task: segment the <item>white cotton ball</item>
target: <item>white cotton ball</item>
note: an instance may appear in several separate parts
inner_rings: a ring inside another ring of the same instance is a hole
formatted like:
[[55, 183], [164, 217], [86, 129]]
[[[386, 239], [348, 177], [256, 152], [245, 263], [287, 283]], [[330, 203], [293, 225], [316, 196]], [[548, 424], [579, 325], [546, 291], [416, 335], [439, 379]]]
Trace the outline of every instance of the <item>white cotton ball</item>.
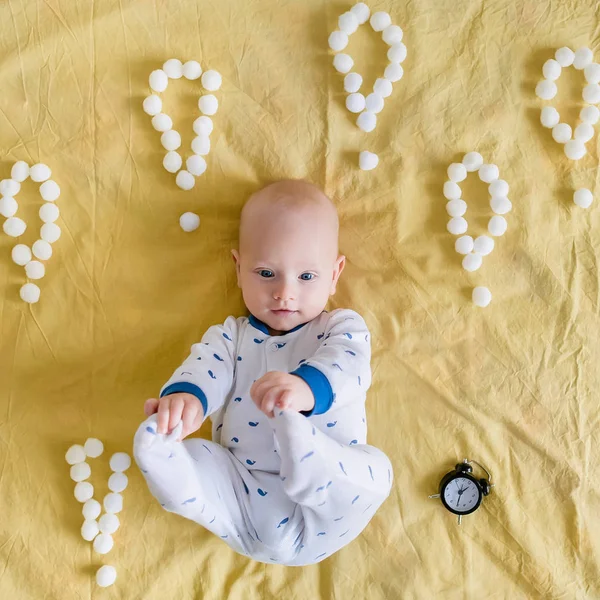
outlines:
[[582, 188], [575, 191], [573, 198], [574, 203], [580, 207], [585, 208], [589, 208], [593, 201], [593, 196], [590, 190]]
[[119, 493], [126, 489], [128, 484], [128, 480], [127, 476], [123, 473], [117, 472], [119, 473], [113, 473], [109, 478], [108, 485], [109, 489], [113, 492]]
[[111, 534], [115, 533], [118, 529], [120, 525], [119, 518], [115, 514], [111, 513], [106, 513], [101, 516], [98, 522], [99, 528], [101, 533]]
[[91, 474], [91, 469], [88, 463], [84, 462], [80, 462], [73, 465], [70, 470], [70, 476], [72, 480], [78, 482], [83, 481], [89, 478]]
[[92, 484], [88, 482], [80, 482], [75, 485], [74, 495], [77, 501], [83, 503], [89, 501], [93, 496], [94, 489]]
[[107, 513], [119, 513], [123, 508], [123, 498], [121, 494], [117, 493], [110, 493], [105, 496], [103, 503], [104, 508]]
[[199, 228], [200, 222], [200, 218], [197, 214], [190, 212], [186, 212], [180, 216], [180, 220], [179, 221], [181, 229], [185, 232], [190, 232], [194, 231]]
[[359, 26], [359, 22], [357, 16], [351, 11], [341, 14], [338, 20], [338, 26], [340, 30], [348, 35], [353, 34], [357, 30]]
[[373, 88], [375, 93], [380, 95], [382, 98], [386, 98], [390, 96], [393, 90], [392, 83], [388, 80], [384, 78], [378, 78], [375, 83]]
[[85, 462], [86, 456], [83, 446], [79, 445], [72, 445], [67, 451], [65, 455], [66, 462], [70, 465]]
[[553, 59], [548, 59], [544, 64], [542, 69], [543, 75], [545, 79], [555, 81], [560, 77], [562, 69], [560, 65], [557, 61]]
[[116, 452], [110, 459], [109, 464], [112, 471], [117, 472], [122, 472], [127, 470], [131, 465], [131, 458], [127, 453], [123, 452]]
[[395, 25], [390, 25], [383, 30], [382, 35], [383, 41], [387, 44], [391, 46], [401, 43], [403, 36], [403, 30], [399, 26]]
[[509, 185], [506, 181], [501, 179], [496, 180], [491, 182], [488, 188], [491, 197], [504, 197], [508, 195], [509, 189]]
[[94, 538], [93, 546], [94, 550], [99, 554], [105, 554], [109, 552], [112, 548], [114, 544], [113, 537], [109, 534], [105, 533], [101, 533]]
[[25, 266], [25, 271], [28, 278], [33, 280], [37, 280], [43, 278], [45, 274], [45, 266], [40, 262], [36, 260], [32, 260], [27, 264]]
[[455, 249], [457, 253], [464, 255], [468, 254], [473, 251], [474, 244], [472, 236], [465, 235], [458, 238], [455, 243]]
[[357, 18], [359, 24], [361, 25], [365, 23], [369, 18], [370, 14], [370, 10], [367, 4], [363, 3], [364, 2], [359, 2], [353, 6], [350, 10]]
[[205, 172], [207, 168], [207, 164], [205, 160], [202, 156], [197, 155], [193, 155], [188, 157], [186, 161], [186, 165], [187, 171], [196, 177], [200, 176]]
[[336, 30], [330, 34], [328, 40], [329, 46], [333, 51], [338, 52], [344, 49], [347, 45], [349, 40], [348, 36], [345, 32]]
[[465, 201], [461, 199], [455, 199], [449, 201], [446, 205], [446, 210], [449, 216], [454, 217], [459, 217], [465, 214], [467, 209], [467, 205]]
[[5, 179], [0, 182], [0, 193], [2, 196], [13, 197], [20, 191], [21, 185], [20, 183], [13, 179]]
[[552, 130], [552, 136], [555, 141], [559, 143], [565, 143], [571, 139], [572, 133], [572, 129], [568, 124], [564, 123], [558, 123]]
[[462, 264], [463, 269], [469, 272], [472, 272], [477, 270], [481, 267], [482, 263], [482, 255], [475, 253], [471, 253], [466, 255], [463, 259]]
[[388, 60], [392, 63], [402, 63], [406, 59], [407, 53], [407, 49], [404, 43], [393, 44], [388, 50], [387, 55]]
[[25, 231], [27, 227], [25, 222], [21, 219], [17, 217], [10, 217], [4, 222], [3, 227], [4, 232], [8, 235], [12, 237], [18, 237], [22, 235]]
[[210, 116], [216, 114], [219, 105], [218, 100], [214, 95], [210, 94], [202, 96], [199, 100], [198, 104], [200, 111], [204, 114]]
[[222, 82], [222, 77], [220, 73], [215, 70], [208, 70], [203, 73], [201, 78], [201, 82], [204, 89], [208, 91], [216, 91], [221, 88]]
[[570, 140], [565, 144], [564, 149], [565, 154], [569, 159], [574, 160], [580, 160], [587, 152], [586, 148], [584, 143], [580, 140], [574, 139], [576, 140]]
[[213, 122], [211, 118], [203, 115], [199, 117], [194, 121], [193, 126], [193, 131], [198, 135], [204, 135], [209, 136], [212, 132], [214, 128]]
[[462, 163], [466, 168], [468, 172], [473, 172], [478, 170], [483, 164], [483, 158], [481, 154], [477, 152], [468, 152], [463, 158]]
[[378, 32], [382, 31], [386, 28], [391, 25], [391, 18], [389, 14], [385, 12], [380, 11], [373, 14], [370, 19], [370, 23], [374, 31]]
[[161, 138], [161, 143], [164, 148], [168, 151], [173, 151], [178, 149], [181, 145], [181, 135], [175, 130], [171, 129], [162, 133]]
[[[24, 244], [17, 244], [12, 250], [11, 254], [13, 262], [20, 266], [24, 266], [31, 261], [32, 257], [32, 253], [28, 246]], [[69, 464], [74, 464], [73, 462]]]
[[456, 183], [452, 181], [448, 181], [444, 183], [443, 190], [444, 197], [449, 200], [460, 199], [462, 192], [460, 186]]
[[547, 106], [542, 109], [541, 114], [540, 120], [542, 125], [547, 128], [552, 128], [558, 124], [560, 120], [560, 116], [558, 112], [554, 107]]
[[448, 177], [450, 181], [457, 183], [462, 181], [466, 179], [467, 175], [467, 170], [465, 166], [461, 163], [452, 163], [447, 170]]
[[177, 174], [176, 178], [176, 182], [177, 186], [184, 190], [189, 190], [193, 188], [195, 184], [195, 179], [193, 175], [189, 172], [185, 170], [180, 170]]
[[202, 73], [202, 69], [200, 63], [196, 61], [192, 60], [183, 64], [182, 72], [184, 77], [189, 80], [195, 80], [199, 78]]
[[490, 183], [495, 180], [499, 178], [499, 168], [494, 164], [483, 164], [479, 169], [479, 177], [482, 181], [486, 183]]
[[172, 173], [176, 173], [181, 168], [182, 164], [182, 157], [178, 152], [174, 151], [166, 152], [163, 162], [163, 166], [168, 172]]
[[171, 117], [163, 113], [159, 113], [152, 118], [152, 125], [156, 131], [163, 132], [172, 129], [173, 123]]
[[18, 205], [17, 201], [13, 198], [8, 196], [0, 197], [0, 214], [6, 218], [12, 217], [17, 213], [18, 209]]
[[596, 104], [600, 103], [600, 85], [596, 84], [589, 84], [584, 87], [582, 95], [584, 101], [590, 104]]
[[149, 77], [149, 84], [151, 89], [157, 92], [161, 92], [165, 91], [168, 85], [168, 78], [166, 73], [161, 69], [153, 70]]
[[30, 169], [28, 164], [24, 161], [17, 161], [13, 166], [11, 170], [11, 179], [12, 179], [18, 182], [22, 182], [28, 178]]
[[346, 107], [350, 112], [354, 113], [358, 113], [364, 110], [366, 105], [366, 101], [364, 95], [360, 93], [354, 93], [347, 96], [346, 101]]
[[30, 169], [30, 176], [33, 181], [39, 183], [48, 180], [51, 176], [51, 170], [46, 164], [38, 163], [33, 165]]
[[544, 100], [549, 100], [555, 97], [557, 93], [558, 89], [556, 84], [554, 81], [546, 80], [542, 80], [536, 85], [535, 92], [538, 97]]
[[600, 83], [600, 64], [596, 63], [591, 63], [584, 68], [584, 75], [587, 82], [591, 84], [595, 84]]
[[600, 110], [595, 106], [585, 106], [580, 112], [580, 118], [583, 122], [588, 123], [592, 125], [596, 124], [600, 118]]
[[145, 113], [151, 116], [154, 116], [160, 113], [162, 109], [162, 99], [153, 93], [144, 99], [143, 104], [143, 109]]
[[84, 540], [91, 542], [99, 533], [98, 523], [94, 520], [85, 520], [81, 528], [81, 534]]
[[112, 585], [116, 581], [117, 575], [116, 569], [112, 566], [108, 565], [104, 565], [99, 568], [96, 574], [96, 581], [99, 586], [104, 588]]
[[373, 131], [375, 129], [377, 121], [377, 116], [373, 113], [368, 111], [364, 111], [358, 116], [357, 121], [357, 125], [362, 131], [369, 132]]
[[374, 92], [370, 94], [366, 97], [365, 105], [366, 110], [377, 114], [383, 109], [384, 105], [384, 100], [382, 96]]
[[494, 240], [488, 236], [482, 235], [476, 238], [474, 242], [473, 248], [476, 253], [482, 256], [487, 256], [493, 251], [495, 244]]
[[180, 79], [183, 74], [183, 66], [182, 62], [178, 59], [173, 58], [166, 61], [163, 65], [162, 69], [169, 79]]
[[344, 74], [349, 72], [352, 68], [354, 64], [353, 59], [348, 54], [340, 53], [335, 55], [333, 62], [334, 68], [339, 72]]
[[32, 246], [33, 255], [37, 258], [41, 260], [49, 260], [53, 253], [51, 245], [47, 242], [40, 239], [35, 242]]
[[209, 154], [211, 145], [210, 142], [210, 138], [207, 136], [196, 136], [192, 141], [191, 146], [194, 153], [201, 156], [205, 156]]
[[348, 73], [344, 79], [344, 88], [346, 92], [350, 93], [354, 93], [358, 91], [362, 85], [363, 79], [361, 75], [357, 73]]
[[48, 180], [41, 184], [40, 189], [39, 187], [40, 194], [43, 200], [49, 202], [53, 202], [57, 200], [60, 195], [60, 187], [54, 180]]
[[490, 304], [492, 297], [491, 293], [487, 287], [480, 286], [473, 288], [472, 299], [473, 303], [477, 306], [482, 307], [486, 307]]
[[368, 171], [374, 169], [378, 165], [379, 161], [379, 157], [375, 154], [368, 151], [361, 151], [359, 155], [359, 166], [361, 170]]
[[488, 229], [489, 233], [495, 237], [502, 236], [506, 232], [507, 228], [507, 223], [505, 218], [501, 216], [496, 215], [491, 218], [488, 223]]
[[85, 520], [95, 520], [100, 515], [101, 511], [101, 504], [95, 499], [91, 498], [85, 502], [82, 511]]
[[558, 62], [561, 67], [567, 67], [572, 65], [574, 60], [575, 54], [570, 48], [566, 47], [562, 47], [556, 51], [555, 56], [556, 61]]
[[54, 223], [45, 223], [40, 230], [40, 235], [41, 239], [51, 244], [56, 242], [60, 238], [61, 234], [61, 230], [59, 226]]
[[447, 226], [448, 231], [454, 235], [462, 235], [467, 231], [468, 225], [467, 221], [462, 217], [456, 217], [449, 220]]
[[574, 134], [574, 139], [578, 140], [584, 143], [592, 139], [594, 135], [594, 127], [589, 123], [583, 122], [576, 127]]
[[36, 285], [32, 283], [26, 283], [21, 287], [20, 292], [20, 296], [22, 300], [28, 303], [32, 304], [38, 302], [40, 297], [40, 288]]
[[573, 65], [577, 70], [582, 70], [593, 61], [593, 53], [590, 49], [586, 47], [582, 47], [575, 51]]
[[391, 63], [387, 65], [387, 66], [384, 72], [384, 77], [392, 82], [396, 82], [400, 80], [403, 76], [404, 71], [401, 65], [396, 63]]
[[47, 202], [40, 207], [39, 212], [39, 216], [41, 220], [45, 223], [53, 223], [58, 219], [60, 215], [60, 211], [58, 207], [54, 204], [50, 202]]
[[102, 455], [104, 449], [104, 445], [99, 439], [95, 438], [88, 438], [84, 445], [84, 449], [88, 457], [92, 458], [96, 458]]
[[490, 199], [490, 203], [493, 213], [501, 215], [506, 214], [512, 210], [512, 204], [510, 200], [505, 197], [496, 196]]

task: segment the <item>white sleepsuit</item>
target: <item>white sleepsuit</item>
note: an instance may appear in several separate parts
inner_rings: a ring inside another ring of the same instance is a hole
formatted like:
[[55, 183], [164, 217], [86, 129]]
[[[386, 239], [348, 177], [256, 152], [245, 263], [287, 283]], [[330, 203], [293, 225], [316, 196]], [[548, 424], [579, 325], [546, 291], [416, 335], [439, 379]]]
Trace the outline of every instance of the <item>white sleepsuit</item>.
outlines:
[[[390, 493], [393, 472], [386, 454], [366, 443], [365, 395], [371, 383], [370, 358], [370, 334], [363, 319], [354, 311], [339, 308], [280, 336], [270, 336], [265, 325], [253, 317], [228, 318], [224, 324], [210, 327], [200, 343], [193, 344], [190, 355], [161, 390], [161, 396], [184, 391], [198, 397], [206, 416], [211, 416], [213, 442], [197, 438], [177, 442], [181, 424], [169, 435], [157, 435], [156, 414], [143, 422], [134, 438], [134, 455], [152, 493], [165, 509], [197, 522], [224, 540], [231, 548], [258, 561], [298, 566], [316, 563], [328, 557], [358, 536]], [[309, 413], [275, 409], [275, 418], [269, 418], [257, 408], [249, 394], [252, 384], [270, 370], [293, 373], [306, 381], [315, 396], [315, 408]]]

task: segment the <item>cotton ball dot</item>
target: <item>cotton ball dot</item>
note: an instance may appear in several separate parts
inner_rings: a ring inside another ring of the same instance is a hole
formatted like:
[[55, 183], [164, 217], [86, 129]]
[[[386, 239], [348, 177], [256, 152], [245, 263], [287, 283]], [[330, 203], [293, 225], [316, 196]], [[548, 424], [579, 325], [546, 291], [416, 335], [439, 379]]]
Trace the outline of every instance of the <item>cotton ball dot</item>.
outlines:
[[32, 260], [27, 264], [25, 266], [25, 271], [28, 278], [33, 280], [37, 280], [43, 278], [45, 274], [45, 269], [44, 265], [40, 262], [36, 260]]
[[583, 142], [580, 140], [574, 139], [576, 140], [570, 140], [565, 144], [564, 149], [565, 154], [569, 159], [574, 160], [580, 160], [587, 152], [586, 148]]
[[33, 255], [37, 258], [41, 260], [49, 260], [53, 253], [51, 245], [47, 242], [43, 240], [37, 240], [32, 246]]
[[70, 465], [85, 462], [86, 456], [83, 446], [79, 445], [72, 445], [67, 451], [65, 455], [66, 462]]
[[94, 539], [93, 546], [94, 550], [99, 554], [105, 554], [109, 552], [112, 548], [114, 544], [113, 537], [109, 534], [105, 533], [101, 533]]
[[382, 31], [391, 25], [391, 18], [389, 14], [385, 12], [380, 11], [373, 14], [370, 19], [370, 23], [374, 31], [378, 32]]
[[174, 151], [166, 152], [163, 162], [163, 166], [168, 172], [172, 173], [176, 173], [181, 168], [182, 164], [182, 157], [178, 152]]
[[375, 83], [373, 88], [375, 93], [379, 95], [383, 98], [386, 98], [390, 96], [393, 90], [392, 83], [388, 80], [384, 78], [378, 78]]
[[558, 124], [560, 120], [560, 116], [557, 110], [553, 107], [547, 106], [542, 109], [541, 114], [540, 120], [542, 125], [547, 128], [552, 128]]
[[465, 214], [467, 209], [467, 205], [465, 201], [461, 199], [454, 199], [449, 201], [446, 205], [446, 210], [449, 216], [454, 217], [460, 217]]
[[482, 263], [482, 255], [475, 253], [471, 253], [466, 255], [463, 259], [462, 264], [463, 269], [469, 272], [472, 272], [477, 270], [481, 267]]
[[70, 470], [70, 476], [72, 480], [78, 482], [83, 481], [89, 478], [91, 474], [91, 469], [88, 463], [84, 462], [80, 462], [72, 466]]
[[495, 180], [499, 178], [499, 168], [494, 164], [483, 164], [479, 169], [479, 177], [482, 181], [486, 183], [490, 183]]
[[152, 90], [157, 92], [161, 92], [165, 91], [168, 85], [168, 78], [166, 73], [162, 69], [152, 71], [149, 77], [149, 84]]
[[201, 81], [203, 88], [209, 91], [216, 91], [221, 87], [222, 83], [222, 77], [220, 73], [214, 70], [209, 70], [202, 73]]
[[82, 511], [85, 520], [94, 520], [100, 515], [101, 511], [101, 506], [99, 502], [92, 498], [85, 502]]
[[190, 212], [185, 212], [187, 213], [182, 214], [179, 221], [181, 229], [186, 232], [191, 232], [199, 228], [200, 222], [200, 217], [194, 213]]
[[116, 569], [112, 566], [108, 565], [104, 565], [100, 567], [96, 574], [96, 580], [97, 584], [101, 587], [108, 587], [116, 582], [117, 574]]
[[58, 199], [60, 195], [60, 187], [55, 181], [51, 180], [47, 180], [39, 187], [40, 194], [43, 200], [48, 202], [52, 202]]
[[448, 181], [444, 183], [443, 190], [444, 197], [450, 200], [459, 199], [462, 193], [460, 186], [456, 183], [452, 181]]
[[145, 113], [151, 116], [154, 116], [160, 113], [162, 109], [162, 102], [161, 98], [154, 94], [152, 94], [144, 99], [143, 104], [143, 109]]
[[[25, 266], [32, 259], [32, 255], [31, 251], [27, 245], [21, 244], [17, 244], [12, 250], [11, 254], [13, 262], [20, 266]], [[73, 462], [69, 464], [74, 464]]]
[[154, 129], [160, 132], [168, 131], [168, 130], [172, 129], [173, 124], [172, 119], [168, 115], [163, 113], [159, 113], [152, 118], [152, 125]]
[[458, 254], [466, 255], [472, 252], [474, 246], [473, 237], [466, 235], [458, 238], [455, 243], [455, 249]]
[[596, 124], [600, 118], [600, 110], [595, 106], [585, 106], [580, 112], [580, 118], [583, 122], [588, 123], [592, 125]]
[[587, 82], [591, 84], [595, 84], [600, 83], [600, 64], [596, 63], [591, 63], [584, 68], [584, 75]]
[[347, 45], [349, 41], [348, 36], [345, 32], [341, 31], [335, 31], [330, 34], [328, 40], [329, 46], [333, 51], [338, 52], [344, 49]]
[[360, 2], [353, 6], [350, 10], [356, 17], [360, 25], [364, 24], [369, 18], [370, 14], [370, 10], [367, 4]]
[[195, 80], [199, 78], [202, 74], [202, 70], [201, 65], [197, 61], [191, 60], [183, 64], [182, 72], [184, 77], [189, 80]]
[[354, 93], [358, 91], [362, 85], [363, 79], [361, 75], [357, 73], [348, 73], [344, 79], [344, 88], [346, 92], [350, 93]]
[[560, 65], [557, 61], [553, 59], [548, 59], [544, 64], [542, 70], [545, 79], [554, 81], [560, 77], [562, 69]]
[[407, 49], [404, 43], [398, 43], [393, 45], [388, 49], [387, 56], [388, 60], [392, 63], [402, 63], [406, 59], [407, 53]]
[[589, 123], [583, 122], [576, 127], [574, 134], [574, 138], [584, 143], [588, 141], [593, 138], [594, 134], [594, 130], [593, 126]]
[[193, 126], [193, 131], [198, 135], [204, 135], [209, 136], [212, 132], [214, 128], [213, 122], [211, 118], [203, 115], [199, 117], [194, 121]]
[[128, 484], [128, 480], [127, 476], [123, 473], [113, 473], [109, 478], [108, 485], [109, 489], [113, 492], [119, 493], [126, 489]]
[[335, 55], [333, 62], [334, 68], [339, 72], [344, 74], [349, 72], [352, 68], [354, 64], [353, 60], [348, 54], [340, 53]]
[[375, 113], [380, 113], [384, 106], [384, 100], [382, 96], [376, 93], [370, 93], [366, 98], [365, 104], [366, 110]]
[[18, 182], [22, 182], [28, 178], [30, 169], [28, 164], [24, 161], [17, 161], [13, 166], [11, 170], [11, 179], [12, 179]]
[[450, 233], [454, 235], [462, 235], [467, 231], [468, 225], [467, 221], [462, 217], [456, 217], [451, 219], [450, 219], [447, 225], [447, 228]]
[[188, 172], [197, 177], [201, 175], [205, 172], [207, 168], [207, 164], [205, 159], [201, 156], [197, 155], [193, 155], [188, 157], [186, 161], [186, 165]]
[[536, 85], [535, 92], [538, 97], [544, 100], [549, 100], [555, 97], [557, 93], [558, 89], [556, 84], [554, 81], [546, 80], [542, 80]]
[[494, 240], [488, 236], [482, 235], [476, 238], [474, 242], [473, 248], [476, 253], [482, 256], [489, 255], [493, 250], [495, 246]]
[[115, 514], [111, 513], [106, 513], [100, 517], [98, 522], [99, 528], [101, 533], [111, 534], [115, 533], [118, 529], [120, 525], [119, 518]]
[[373, 131], [375, 129], [377, 121], [377, 116], [373, 113], [368, 111], [364, 111], [358, 116], [357, 121], [357, 125], [362, 131], [369, 132]]
[[403, 36], [403, 31], [399, 26], [395, 25], [390, 25], [383, 30], [382, 35], [383, 41], [387, 44], [391, 46], [401, 43]]
[[185, 170], [182, 170], [177, 173], [176, 182], [177, 186], [184, 190], [189, 190], [193, 188], [195, 184], [195, 179], [193, 175], [189, 172]]
[[127, 470], [131, 465], [131, 458], [127, 453], [123, 452], [119, 452], [112, 455], [109, 462], [110, 467], [112, 471], [117, 472], [122, 472]]
[[600, 85], [596, 84], [589, 84], [584, 87], [582, 96], [583, 96], [584, 101], [590, 104], [598, 104], [600, 101]]
[[507, 196], [509, 191], [509, 184], [505, 180], [497, 179], [490, 184], [488, 188], [489, 193], [493, 197], [502, 196]]
[[91, 542], [99, 533], [98, 523], [94, 520], [85, 520], [81, 528], [81, 534], [84, 540]]
[[351, 11], [341, 14], [338, 20], [338, 26], [340, 30], [348, 35], [352, 34], [358, 29], [359, 23], [357, 16]]
[[210, 138], [207, 136], [196, 136], [192, 141], [191, 146], [194, 153], [201, 156], [205, 156], [209, 154], [210, 150]]
[[575, 204], [582, 208], [589, 208], [591, 205], [593, 200], [593, 196], [590, 190], [583, 188], [575, 191], [573, 198]]
[[91, 499], [93, 496], [94, 489], [92, 484], [88, 482], [80, 482], [75, 485], [74, 495], [77, 501], [83, 503]]
[[488, 223], [488, 230], [490, 234], [496, 237], [501, 236], [506, 232], [507, 228], [507, 223], [505, 218], [501, 216], [493, 216]]
[[577, 70], [582, 70], [593, 61], [593, 53], [590, 49], [586, 47], [582, 47], [575, 51], [573, 65]]
[[5, 197], [0, 198], [0, 215], [4, 216], [5, 218], [9, 218], [15, 215], [18, 209], [18, 204], [14, 198], [7, 196], [3, 196]]
[[447, 170], [448, 177], [450, 181], [455, 182], [460, 182], [466, 179], [467, 175], [467, 170], [465, 166], [461, 163], [452, 163]]
[[168, 78], [175, 79], [180, 79], [183, 74], [183, 66], [182, 62], [178, 59], [173, 58], [166, 61], [163, 65], [162, 69]]
[[122, 510], [123, 506], [123, 498], [121, 494], [117, 493], [110, 493], [105, 496], [103, 503], [104, 508], [107, 513], [118, 513]]
[[512, 210], [512, 203], [508, 198], [504, 197], [495, 196], [490, 200], [490, 204], [492, 211], [496, 214], [502, 215], [507, 213]]
[[33, 181], [39, 183], [45, 181], [50, 178], [51, 174], [51, 170], [46, 164], [38, 163], [33, 165], [30, 169], [30, 176]]
[[210, 116], [216, 114], [219, 104], [217, 99], [213, 94], [209, 94], [203, 96], [199, 99], [198, 104], [200, 111], [204, 114]]
[[4, 232], [8, 235], [12, 237], [18, 237], [24, 233], [27, 227], [25, 222], [21, 219], [17, 217], [10, 217], [4, 222], [3, 227]]
[[571, 139], [572, 133], [572, 129], [568, 124], [564, 123], [558, 123], [552, 130], [552, 136], [555, 141], [559, 143], [565, 143]]
[[54, 204], [47, 202], [40, 207], [39, 212], [39, 216], [41, 220], [45, 223], [50, 223], [54, 222], [58, 219], [60, 215], [60, 211], [58, 207]]
[[54, 223], [45, 223], [40, 230], [40, 237], [45, 241], [51, 244], [55, 242], [60, 238], [61, 234], [61, 230], [59, 226]]
[[88, 438], [84, 445], [84, 449], [87, 456], [92, 458], [96, 458], [102, 455], [104, 449], [104, 445], [99, 439], [95, 438]]
[[396, 63], [391, 63], [387, 65], [387, 66], [384, 72], [384, 77], [392, 82], [396, 82], [400, 80], [403, 76], [404, 71], [401, 65]]
[[0, 194], [4, 196], [13, 197], [20, 191], [21, 185], [20, 183], [13, 179], [5, 179], [0, 182]]
[[379, 161], [379, 157], [375, 154], [368, 151], [361, 151], [359, 155], [359, 165], [360, 169], [366, 171], [374, 169], [378, 165]]
[[346, 99], [346, 107], [350, 112], [354, 113], [358, 113], [365, 109], [366, 101], [364, 95], [360, 93], [354, 93], [349, 95]]
[[27, 303], [33, 304], [39, 301], [40, 295], [40, 290], [38, 286], [32, 283], [26, 283], [21, 287], [20, 291], [20, 295], [21, 299]]
[[558, 62], [561, 67], [567, 67], [572, 65], [574, 60], [575, 54], [570, 48], [566, 47], [562, 47], [556, 51], [555, 56], [556, 61]]
[[463, 158], [462, 163], [466, 168], [468, 172], [473, 172], [478, 170], [483, 164], [483, 158], [481, 154], [477, 152], [468, 152]]
[[480, 286], [473, 288], [472, 299], [473, 303], [477, 306], [482, 307], [486, 307], [490, 304], [492, 297], [491, 293], [487, 287]]

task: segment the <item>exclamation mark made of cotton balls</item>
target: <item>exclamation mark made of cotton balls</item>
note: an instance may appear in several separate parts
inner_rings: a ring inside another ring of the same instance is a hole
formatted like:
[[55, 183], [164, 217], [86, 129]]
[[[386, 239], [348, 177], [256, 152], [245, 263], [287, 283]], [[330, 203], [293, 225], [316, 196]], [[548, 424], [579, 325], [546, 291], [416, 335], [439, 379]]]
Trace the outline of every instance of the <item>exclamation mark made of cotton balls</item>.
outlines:
[[[344, 88], [348, 95], [346, 99], [346, 108], [351, 112], [358, 115], [356, 123], [362, 131], [372, 132], [377, 124], [377, 115], [383, 110], [385, 98], [389, 97], [393, 90], [393, 83], [400, 81], [404, 73], [401, 63], [405, 60], [407, 53], [406, 46], [402, 43], [403, 33], [401, 28], [393, 24], [390, 15], [385, 12], [377, 12], [372, 15], [368, 6], [362, 2], [353, 6], [349, 11], [342, 14], [338, 20], [338, 29], [329, 35], [329, 46], [336, 54], [333, 61], [334, 69], [344, 75]], [[370, 19], [371, 27], [377, 32], [381, 32], [383, 40], [389, 47], [387, 55], [389, 61], [382, 78], [378, 78], [373, 87], [373, 91], [365, 97], [360, 91], [364, 77], [353, 71], [354, 61], [349, 54], [340, 52], [349, 44], [349, 36]], [[378, 165], [379, 157], [374, 153], [365, 150], [359, 153], [359, 167], [363, 170], [372, 170]]]

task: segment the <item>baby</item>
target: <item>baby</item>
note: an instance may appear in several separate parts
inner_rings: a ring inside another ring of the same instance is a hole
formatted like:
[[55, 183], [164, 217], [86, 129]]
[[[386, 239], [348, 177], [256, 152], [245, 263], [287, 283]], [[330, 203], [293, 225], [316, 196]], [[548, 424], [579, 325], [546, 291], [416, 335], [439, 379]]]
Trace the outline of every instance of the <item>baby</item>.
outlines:
[[[259, 561], [294, 566], [313, 564], [327, 558], [358, 536], [390, 493], [393, 468], [384, 453], [366, 443], [365, 395], [371, 383], [369, 330], [359, 314], [347, 309], [324, 310], [344, 267], [346, 258], [338, 254], [338, 217], [332, 202], [316, 187], [303, 181], [281, 181], [268, 186], [251, 197], [242, 210], [238, 250], [231, 251], [249, 317], [229, 318], [221, 325], [212, 326], [163, 388], [158, 399], [149, 399], [144, 408], [149, 418], [139, 427], [134, 440], [134, 455], [152, 493], [167, 510], [197, 522], [224, 540], [233, 550]], [[212, 417], [212, 441], [183, 438], [198, 430], [207, 416]]]

